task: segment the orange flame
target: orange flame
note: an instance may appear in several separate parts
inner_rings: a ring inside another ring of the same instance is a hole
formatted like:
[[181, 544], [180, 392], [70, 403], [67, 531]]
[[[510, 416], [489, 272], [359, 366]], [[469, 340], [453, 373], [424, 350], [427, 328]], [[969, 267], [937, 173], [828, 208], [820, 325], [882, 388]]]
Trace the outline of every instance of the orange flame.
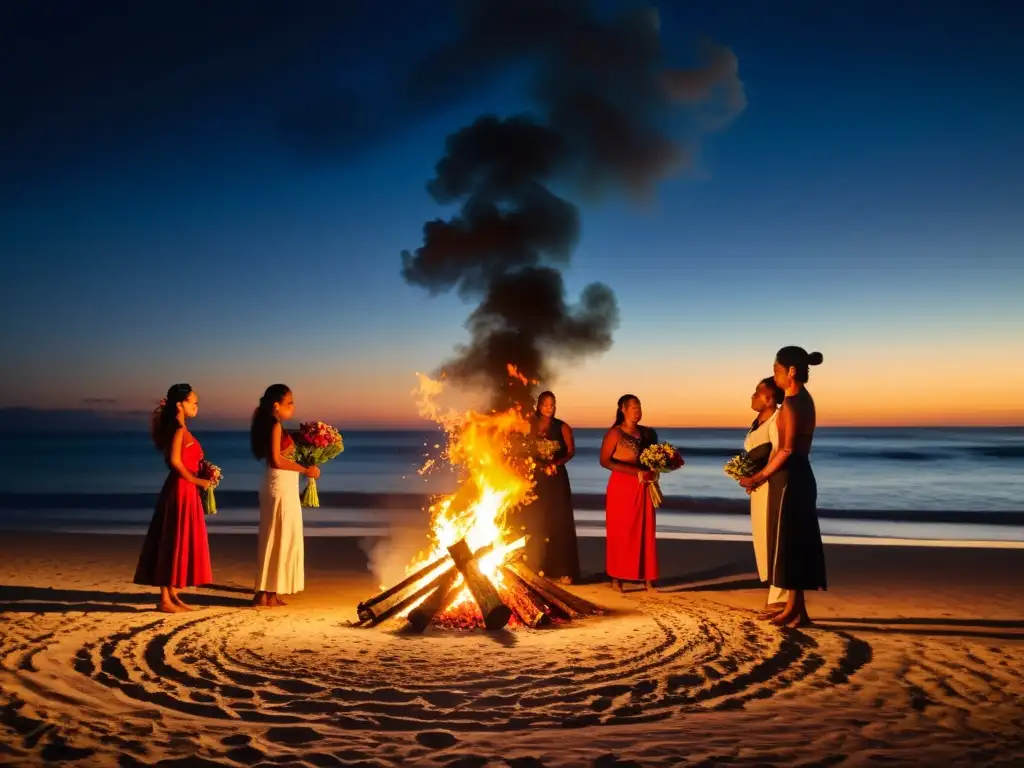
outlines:
[[507, 367], [508, 374], [511, 379], [517, 379], [524, 385], [528, 386], [530, 383], [526, 376], [519, 372], [516, 366], [508, 362]]
[[515, 365], [508, 363], [507, 366], [507, 371], [510, 379], [514, 379], [520, 381], [525, 386], [527, 386], [539, 384], [539, 380], [529, 379], [522, 373], [519, 370]]
[[[419, 414], [443, 426], [447, 434], [448, 444], [443, 458], [461, 474], [459, 490], [443, 497], [430, 506], [429, 546], [408, 565], [407, 573], [418, 570], [428, 563], [447, 554], [447, 547], [464, 538], [472, 551], [489, 544], [495, 544], [493, 551], [478, 561], [481, 570], [500, 590], [501, 578], [499, 567], [509, 552], [522, 547], [526, 541], [514, 533], [508, 519], [509, 513], [533, 499], [533, 462], [517, 460], [510, 454], [511, 437], [529, 434], [530, 423], [517, 408], [489, 414], [443, 410], [437, 401], [444, 389], [443, 383], [418, 374]], [[469, 590], [463, 585], [456, 598], [445, 610], [451, 610], [472, 599]], [[526, 382], [513, 366], [509, 365], [509, 373]], [[431, 580], [431, 575], [422, 580], [424, 584]]]

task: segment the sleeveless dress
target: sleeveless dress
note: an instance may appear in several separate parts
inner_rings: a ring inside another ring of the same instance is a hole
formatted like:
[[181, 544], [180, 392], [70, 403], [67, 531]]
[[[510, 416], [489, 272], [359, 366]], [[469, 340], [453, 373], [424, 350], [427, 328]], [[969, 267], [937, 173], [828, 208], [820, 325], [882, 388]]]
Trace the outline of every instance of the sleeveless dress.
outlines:
[[[606, 570], [609, 577], [622, 580], [656, 580], [658, 576], [655, 509], [646, 484], [640, 482], [636, 476], [612, 470], [608, 483], [606, 498]], [[638, 457], [645, 448], [658, 442], [656, 431], [641, 426], [641, 438], [636, 438], [619, 429], [619, 443], [633, 455], [632, 466], [639, 466]]]
[[[764, 483], [750, 493], [752, 536], [759, 579], [763, 582], [769, 582], [769, 551], [775, 551], [774, 541], [769, 547], [769, 530], [776, 536], [778, 528], [777, 514], [780, 508], [777, 497], [773, 502], [770, 483]], [[778, 449], [779, 441], [777, 421], [779, 409], [761, 425], [755, 419], [744, 441], [744, 449], [748, 454], [760, 451], [767, 448], [766, 458], [770, 460]], [[773, 585], [769, 588], [768, 604], [784, 603], [788, 598], [788, 592]]]
[[[304, 546], [302, 512], [299, 491], [299, 473], [291, 470], [275, 469], [268, 466], [259, 492], [260, 513], [255, 590], [259, 592], [272, 592], [282, 594], [294, 594], [304, 589]], [[286, 431], [282, 431], [281, 446], [282, 455], [290, 452], [294, 445], [292, 438]]]
[[817, 493], [816, 481], [808, 455], [792, 453], [783, 467], [768, 479], [770, 497], [768, 537], [769, 570], [768, 579], [770, 584], [788, 590], [827, 590], [824, 553], [816, 507]]
[[[520, 515], [530, 539], [527, 544], [527, 563], [531, 568], [542, 572], [547, 578], [556, 579], [566, 577], [578, 582], [580, 575], [580, 569], [576, 525], [572, 503], [572, 492], [566, 465], [557, 465], [557, 470], [552, 476], [538, 470], [535, 477], [535, 490], [536, 500], [521, 510]], [[535, 437], [559, 442], [560, 446], [552, 458], [561, 459], [569, 451], [562, 432], [563, 421], [552, 418], [548, 428], [544, 432], [534, 431]]]
[[[137, 566], [134, 583], [147, 586], [181, 588], [210, 584], [213, 580], [204, 511], [198, 485], [186, 480], [172, 468], [159, 495]], [[200, 444], [191, 434], [187, 433], [183, 442], [181, 461], [190, 473], [196, 474], [204, 454]]]
[[[768, 578], [768, 526], [769, 486], [765, 482], [750, 494], [752, 533], [755, 555], [760, 581], [765, 582]], [[748, 454], [769, 445], [769, 459], [776, 453], [778, 444], [778, 432], [776, 422], [778, 410], [761, 425], [755, 420], [744, 441], [744, 449]]]

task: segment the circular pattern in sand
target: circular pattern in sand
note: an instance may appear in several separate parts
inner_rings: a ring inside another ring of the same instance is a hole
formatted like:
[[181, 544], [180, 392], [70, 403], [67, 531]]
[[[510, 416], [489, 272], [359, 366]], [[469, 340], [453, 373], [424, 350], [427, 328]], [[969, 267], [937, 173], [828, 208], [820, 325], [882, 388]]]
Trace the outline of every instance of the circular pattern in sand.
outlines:
[[[30, 695], [1, 702], [0, 731], [12, 732], [44, 759], [66, 759], [116, 751], [146, 759], [153, 735], [159, 732], [165, 752], [196, 752], [196, 732], [215, 735], [218, 755], [249, 765], [266, 755], [254, 742], [309, 754], [328, 747], [336, 758], [338, 744], [363, 744], [363, 750], [348, 751], [349, 759], [369, 755], [392, 735], [427, 752], [447, 749], [473, 733], [616, 726], [666, 720], [687, 712], [742, 709], [750, 702], [793, 690], [803, 697], [826, 691], [833, 697], [873, 658], [870, 644], [844, 631], [782, 632], [754, 620], [752, 615], [699, 600], [654, 596], [629, 599], [629, 609], [550, 630], [503, 632], [429, 632], [422, 636], [346, 627], [336, 612], [224, 610], [210, 609], [169, 617], [146, 614], [52, 614], [0, 617], [0, 653], [4, 671], [18, 674]], [[70, 718], [78, 724], [70, 731], [43, 727]], [[94, 624], [88, 642], [81, 643], [83, 625]]]
[[[705, 605], [665, 600], [639, 600], [636, 611], [589, 619], [551, 630], [503, 632], [431, 632], [422, 636], [407, 636], [378, 629], [355, 629], [295, 612], [265, 612], [255, 621], [252, 612], [199, 612], [183, 617], [127, 623], [121, 631], [97, 638], [75, 650], [72, 664], [75, 672], [149, 708], [202, 718], [273, 724], [292, 729], [299, 725], [421, 731], [425, 726], [462, 730], [617, 724], [663, 718], [687, 708], [735, 708], [799, 682], [824, 686], [840, 682], [868, 659], [867, 645], [848, 636], [830, 634], [816, 639], [796, 633], [780, 633], [751, 619], [741, 619], [725, 632]], [[26, 664], [47, 651], [42, 637], [24, 659]]]

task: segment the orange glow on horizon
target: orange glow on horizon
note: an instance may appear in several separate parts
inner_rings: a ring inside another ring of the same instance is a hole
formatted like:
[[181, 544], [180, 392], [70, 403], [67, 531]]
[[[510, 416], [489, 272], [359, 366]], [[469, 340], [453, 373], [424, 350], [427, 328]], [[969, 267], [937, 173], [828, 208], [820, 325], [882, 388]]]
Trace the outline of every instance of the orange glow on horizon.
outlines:
[[[385, 358], [381, 361], [355, 366], [342, 361], [303, 366], [286, 359], [269, 365], [255, 361], [209, 362], [180, 369], [120, 371], [110, 380], [90, 371], [73, 381], [55, 377], [28, 391], [7, 394], [7, 405], [49, 409], [93, 409], [139, 415], [150, 412], [172, 381], [190, 381], [200, 394], [199, 430], [204, 419], [244, 428], [266, 385], [281, 380], [293, 388], [296, 400], [296, 420], [321, 419], [342, 428], [424, 429], [431, 425], [419, 417], [413, 394], [417, 369], [429, 369], [430, 361]], [[825, 364], [812, 370], [809, 387], [817, 403], [820, 426], [1024, 426], [1024, 358], [1005, 354], [1006, 341], [994, 337], [984, 346], [949, 338], [913, 348], [913, 360], [895, 343], [888, 348], [823, 343]], [[617, 397], [628, 391], [640, 396], [644, 409], [644, 422], [655, 427], [744, 427], [752, 417], [748, 401], [757, 381], [771, 373], [771, 344], [743, 345], [728, 349], [662, 350], [657, 352], [622, 343], [603, 356], [578, 366], [564, 366], [558, 379], [540, 382], [538, 389], [551, 389], [558, 399], [558, 416], [577, 428], [606, 428], [613, 422]], [[452, 405], [461, 408], [480, 407], [479, 399], [466, 395]]]

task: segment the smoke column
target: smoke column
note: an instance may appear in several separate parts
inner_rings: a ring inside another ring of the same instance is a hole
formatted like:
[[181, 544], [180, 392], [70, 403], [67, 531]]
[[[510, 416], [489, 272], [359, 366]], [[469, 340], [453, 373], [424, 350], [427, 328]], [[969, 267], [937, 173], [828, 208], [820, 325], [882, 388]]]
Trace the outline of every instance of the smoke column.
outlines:
[[[465, 299], [479, 302], [466, 322], [471, 337], [442, 368], [453, 381], [489, 390], [495, 409], [532, 401], [534, 385], [510, 383], [506, 364], [513, 363], [529, 380], [550, 381], [555, 363], [607, 351], [620, 318], [613, 290], [597, 282], [586, 287], [575, 304], [568, 301], [560, 269], [568, 265], [581, 233], [577, 208], [550, 190], [555, 183], [594, 198], [616, 191], [638, 198], [650, 196], [658, 182], [690, 165], [694, 141], [700, 134], [723, 127], [746, 106], [733, 52], [709, 42], [699, 52], [703, 65], [690, 69], [669, 69], [663, 61], [656, 10], [634, 10], [607, 21], [596, 16], [586, 0], [468, 0], [459, 4], [461, 29], [457, 39], [432, 54], [417, 71], [412, 87], [422, 99], [452, 88], [471, 73], [494, 72], [512, 63], [535, 65], [535, 95], [541, 116], [482, 117], [450, 136], [427, 190], [438, 203], [461, 205], [455, 217], [425, 223], [422, 247], [402, 254], [404, 280], [436, 294], [455, 290]], [[688, 120], [688, 139], [678, 139], [680, 120]]]

